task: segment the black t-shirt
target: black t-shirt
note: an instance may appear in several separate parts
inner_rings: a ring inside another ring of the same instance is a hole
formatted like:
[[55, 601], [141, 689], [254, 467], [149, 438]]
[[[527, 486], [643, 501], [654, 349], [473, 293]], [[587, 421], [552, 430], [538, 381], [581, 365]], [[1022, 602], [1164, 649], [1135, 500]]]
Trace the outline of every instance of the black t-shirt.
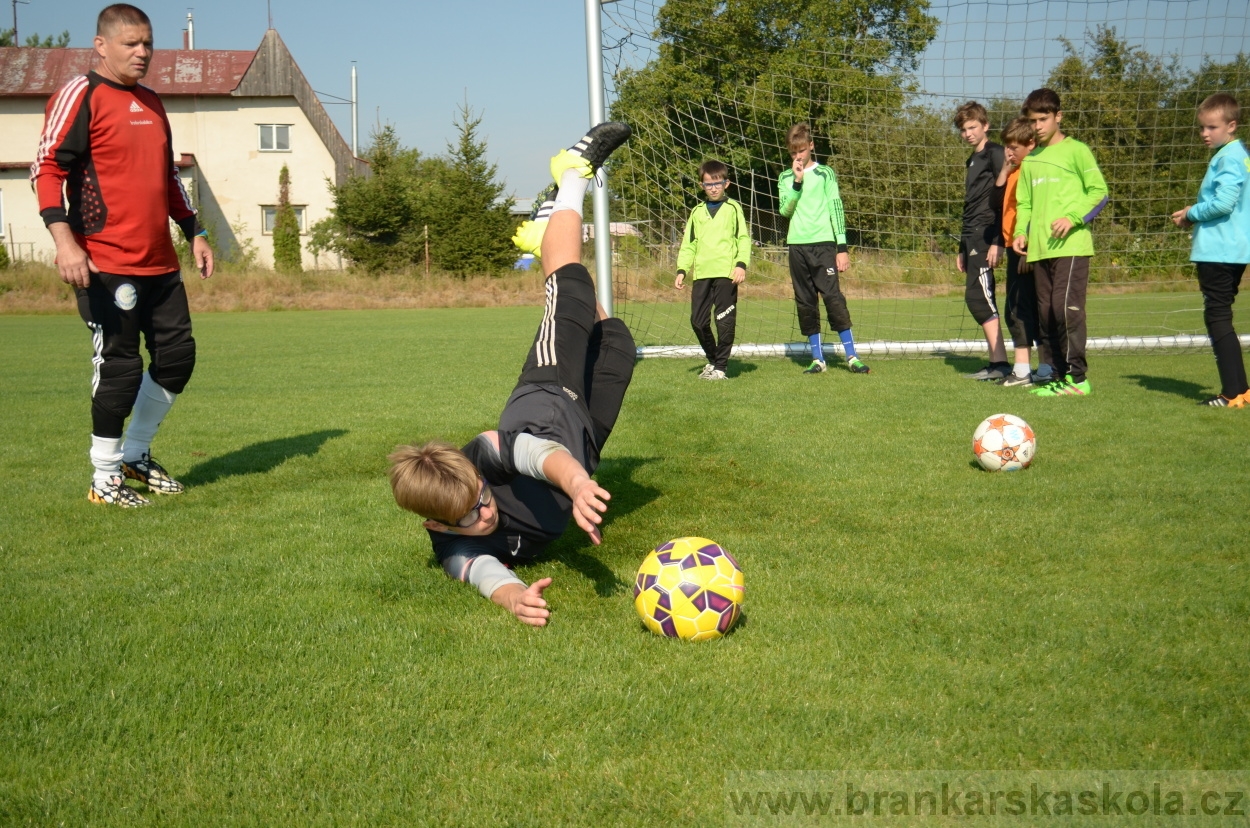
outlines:
[[1003, 199], [1003, 188], [997, 186], [997, 179], [1005, 163], [1004, 147], [988, 140], [981, 152], [974, 152], [969, 158], [966, 165], [966, 191], [963, 215], [963, 233], [967, 235], [986, 227], [996, 228], [991, 241], [995, 244], [1002, 245], [1001, 231]]
[[488, 437], [479, 435], [462, 449], [492, 489], [499, 514], [499, 522], [495, 532], [488, 536], [469, 537], [434, 531], [429, 532], [437, 558], [441, 561], [453, 553], [489, 554], [507, 563], [528, 561], [538, 556], [549, 543], [564, 533], [572, 513], [572, 503], [562, 490], [552, 484], [518, 473], [513, 460], [513, 447], [518, 434], [525, 433], [556, 442], [565, 447], [589, 474], [593, 474], [599, 462], [599, 450], [594, 441], [590, 418], [583, 401], [572, 399], [562, 387], [551, 385], [520, 385], [514, 390], [501, 415], [498, 430], [501, 449], [496, 453]]

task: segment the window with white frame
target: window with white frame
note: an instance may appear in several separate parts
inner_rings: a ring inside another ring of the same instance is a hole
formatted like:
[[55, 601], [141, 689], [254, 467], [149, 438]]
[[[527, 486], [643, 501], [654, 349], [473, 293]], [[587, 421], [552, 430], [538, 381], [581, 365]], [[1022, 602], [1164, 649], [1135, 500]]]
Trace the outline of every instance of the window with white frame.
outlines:
[[[262, 233], [268, 235], [272, 234], [276, 221], [278, 207], [274, 205], [262, 205]], [[307, 233], [306, 205], [292, 205], [301, 235]]]
[[291, 124], [258, 124], [259, 134], [259, 150], [266, 152], [291, 152], [290, 136]]
[[5, 228], [4, 217], [3, 190], [0, 188], [0, 239], [5, 238]]

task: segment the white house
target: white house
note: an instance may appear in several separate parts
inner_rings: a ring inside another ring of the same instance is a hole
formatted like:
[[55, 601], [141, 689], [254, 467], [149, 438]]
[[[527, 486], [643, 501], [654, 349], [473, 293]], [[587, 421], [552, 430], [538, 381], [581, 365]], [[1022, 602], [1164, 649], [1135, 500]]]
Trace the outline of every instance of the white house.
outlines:
[[[306, 240], [310, 226], [327, 215], [333, 203], [325, 181], [341, 184], [351, 175], [367, 173], [367, 163], [355, 158], [276, 31], [269, 29], [256, 51], [190, 50], [157, 50], [143, 84], [159, 93], [168, 112], [180, 175], [199, 205], [203, 225], [213, 228], [220, 252], [251, 243], [261, 265], [272, 265], [272, 224], [278, 197], [278, 177], [284, 163], [290, 170], [290, 196]], [[65, 81], [93, 69], [98, 59], [93, 49], [53, 49], [0, 47], [0, 237], [14, 258], [50, 261], [55, 249], [41, 219], [28, 176], [42, 128], [46, 102]], [[338, 267], [337, 256], [322, 253], [318, 262], [305, 248], [304, 267]]]

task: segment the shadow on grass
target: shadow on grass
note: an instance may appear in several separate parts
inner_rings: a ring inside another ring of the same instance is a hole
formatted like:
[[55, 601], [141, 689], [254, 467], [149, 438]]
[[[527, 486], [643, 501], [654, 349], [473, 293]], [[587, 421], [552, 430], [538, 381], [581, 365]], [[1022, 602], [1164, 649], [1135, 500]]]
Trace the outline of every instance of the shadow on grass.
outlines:
[[[758, 366], [752, 363], [736, 359], [729, 359], [726, 368], [726, 377], [732, 378], [744, 375], [758, 370]], [[702, 370], [702, 366], [688, 368], [688, 373], [693, 374], [697, 376]]]
[[986, 365], [987, 359], [983, 357], [970, 356], [949, 353], [942, 355], [944, 363], [961, 375], [977, 372]]
[[[842, 356], [826, 354], [826, 361], [827, 371], [835, 372], [838, 371], [848, 371], [847, 362]], [[792, 364], [799, 368], [806, 369], [812, 364], [813, 360], [809, 352], [805, 351], [801, 354], [791, 354], [786, 357]], [[871, 357], [867, 358], [870, 362]]]
[[633, 478], [638, 469], [662, 458], [655, 457], [647, 458], [639, 457], [613, 457], [601, 461], [595, 476], [600, 485], [612, 495], [604, 526], [608, 526], [615, 519], [629, 514], [655, 500], [661, 494], [658, 489], [635, 482]]
[[[728, 631], [722, 635], [723, 638], [729, 638], [735, 635], [748, 625], [748, 617], [745, 611], [740, 611], [739, 617]], [[654, 635], [640, 619], [637, 626], [639, 631], [648, 635]], [[666, 640], [675, 641], [677, 640], [670, 638]]]
[[[635, 471], [645, 465], [656, 461], [660, 458], [616, 457], [602, 461], [596, 472], [596, 480], [613, 495], [601, 529], [608, 531], [613, 521], [638, 509], [655, 500], [660, 494], [658, 489], [637, 483], [633, 479]], [[602, 598], [619, 594], [633, 585], [622, 582], [596, 555], [586, 553], [589, 538], [572, 521], [563, 538], [552, 546], [552, 558], [575, 570], [593, 582], [597, 594]]]
[[1205, 395], [1202, 386], [1192, 382], [1172, 378], [1143, 375], [1126, 375], [1126, 379], [1137, 382], [1144, 389], [1156, 392], [1176, 395], [1188, 399], [1198, 401], [1205, 399]]
[[348, 431], [341, 429], [331, 429], [300, 435], [259, 442], [196, 465], [179, 478], [185, 485], [204, 485], [228, 477], [268, 472], [295, 456], [315, 456], [328, 440], [345, 435]]

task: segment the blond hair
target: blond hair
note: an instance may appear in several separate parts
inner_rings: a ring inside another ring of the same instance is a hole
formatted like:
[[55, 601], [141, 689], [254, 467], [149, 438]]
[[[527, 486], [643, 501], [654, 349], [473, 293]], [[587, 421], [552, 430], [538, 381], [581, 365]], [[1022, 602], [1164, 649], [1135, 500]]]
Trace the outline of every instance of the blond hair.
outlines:
[[449, 443], [441, 441], [431, 441], [421, 445], [398, 446], [387, 458], [390, 463], [389, 477], [395, 500], [400, 507], [449, 526], [453, 525], [473, 508], [479, 495], [478, 470], [464, 453]]

